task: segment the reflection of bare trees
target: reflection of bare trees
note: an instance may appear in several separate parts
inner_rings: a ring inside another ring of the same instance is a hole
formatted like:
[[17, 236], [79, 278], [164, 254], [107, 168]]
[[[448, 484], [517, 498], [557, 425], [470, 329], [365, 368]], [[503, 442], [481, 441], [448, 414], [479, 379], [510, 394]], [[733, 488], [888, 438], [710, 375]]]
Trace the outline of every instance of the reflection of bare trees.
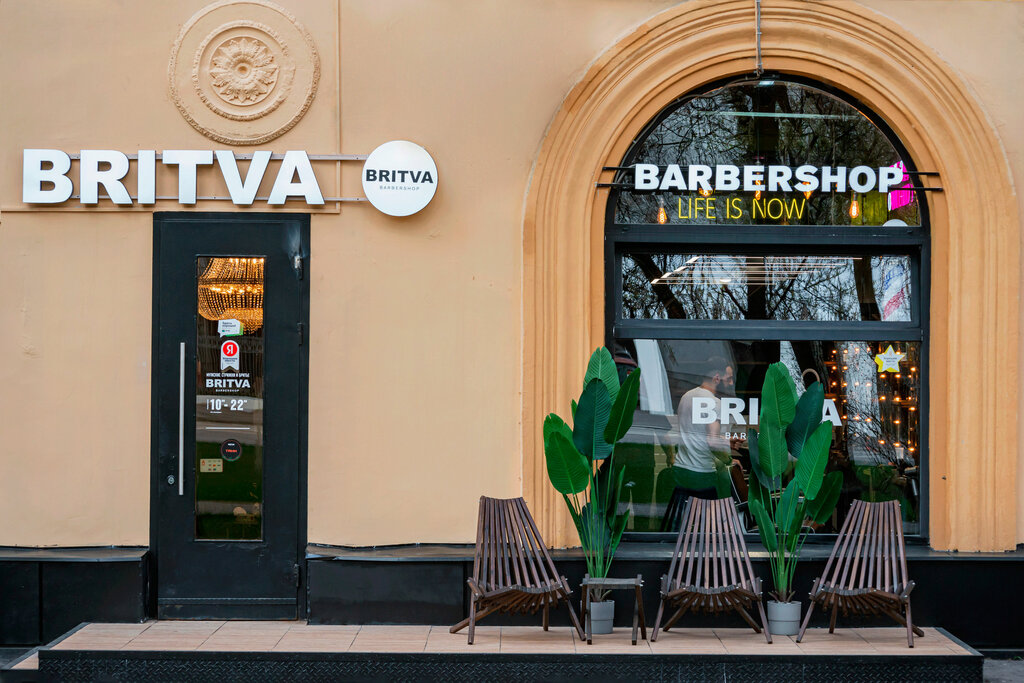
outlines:
[[[689, 317], [684, 306], [672, 291], [669, 285], [664, 283], [650, 284], [656, 282], [665, 271], [656, 264], [653, 256], [645, 254], [639, 254], [633, 257], [633, 262], [640, 272], [641, 278], [637, 279], [636, 273], [630, 273], [629, 292], [638, 294], [642, 291], [646, 282], [662, 310], [664, 310], [667, 318], [682, 319]], [[645, 306], [644, 311], [653, 312], [658, 307]], [[637, 297], [631, 296], [631, 306]]]
[[[895, 269], [909, 271], [907, 256], [803, 256], [772, 255], [676, 254], [631, 252], [622, 256], [623, 319], [779, 320], [842, 321], [881, 320], [875, 294], [887, 271]], [[890, 320], [910, 320], [909, 297], [905, 297], [902, 305], [893, 312]]]

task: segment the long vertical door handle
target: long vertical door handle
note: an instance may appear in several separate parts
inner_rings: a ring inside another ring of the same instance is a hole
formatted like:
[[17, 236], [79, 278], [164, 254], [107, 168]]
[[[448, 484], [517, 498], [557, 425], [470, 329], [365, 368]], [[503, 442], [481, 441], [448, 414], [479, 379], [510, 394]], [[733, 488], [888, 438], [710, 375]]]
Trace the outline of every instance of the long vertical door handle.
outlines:
[[186, 353], [185, 342], [180, 342], [180, 349], [179, 382], [179, 418], [178, 451], [178, 491], [180, 497], [184, 492], [183, 482], [184, 460], [184, 433], [185, 411], [185, 359]]

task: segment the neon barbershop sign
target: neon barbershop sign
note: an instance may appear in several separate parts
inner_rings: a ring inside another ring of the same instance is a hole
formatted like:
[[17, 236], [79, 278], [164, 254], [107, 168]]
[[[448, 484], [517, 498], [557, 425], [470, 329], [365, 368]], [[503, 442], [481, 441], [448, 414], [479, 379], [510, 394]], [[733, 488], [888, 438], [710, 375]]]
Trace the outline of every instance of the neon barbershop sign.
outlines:
[[893, 166], [875, 167], [864, 166], [846, 167], [802, 165], [794, 168], [780, 165], [688, 165], [670, 164], [664, 167], [653, 164], [639, 163], [634, 166], [634, 190], [641, 191], [694, 191], [717, 192], [740, 191], [749, 192], [766, 191], [771, 193], [782, 192], [841, 192], [851, 191], [861, 193], [876, 191], [885, 193], [905, 182], [904, 170]]

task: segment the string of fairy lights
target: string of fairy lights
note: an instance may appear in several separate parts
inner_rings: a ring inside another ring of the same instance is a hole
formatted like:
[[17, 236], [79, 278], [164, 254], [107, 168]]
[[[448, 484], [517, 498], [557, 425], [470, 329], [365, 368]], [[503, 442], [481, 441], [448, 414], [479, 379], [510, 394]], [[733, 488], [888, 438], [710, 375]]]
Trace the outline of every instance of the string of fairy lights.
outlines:
[[898, 371], [877, 372], [875, 354], [882, 354], [888, 343], [857, 343], [840, 343], [825, 363], [828, 375], [826, 383], [826, 397], [834, 400], [844, 426], [844, 438], [856, 437], [873, 452], [914, 459], [919, 447], [919, 370], [911, 356], [915, 350], [912, 345], [892, 345], [897, 353], [907, 354], [907, 358], [897, 365]]

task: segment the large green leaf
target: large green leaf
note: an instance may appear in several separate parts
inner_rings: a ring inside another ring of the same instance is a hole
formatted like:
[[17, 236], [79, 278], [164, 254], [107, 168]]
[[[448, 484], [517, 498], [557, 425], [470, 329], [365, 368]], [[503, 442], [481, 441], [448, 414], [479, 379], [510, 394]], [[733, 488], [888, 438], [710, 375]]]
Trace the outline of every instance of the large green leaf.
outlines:
[[762, 416], [762, 423], [766, 414], [782, 427], [787, 427], [794, 419], [797, 398], [794, 384], [788, 370], [782, 362], [776, 362], [769, 366], [762, 389], [760, 412]]
[[748, 438], [747, 442], [750, 456], [751, 469], [761, 486], [770, 491], [781, 491], [781, 477], [777, 477], [773, 478], [768, 476], [761, 467], [760, 462], [760, 455], [758, 447], [758, 434], [748, 427]]
[[823, 524], [828, 520], [835, 508], [842, 488], [843, 478], [841, 472], [835, 471], [826, 475], [817, 496], [806, 503], [806, 515], [819, 524]]
[[626, 466], [622, 465], [615, 468], [615, 474], [610, 479], [611, 488], [607, 497], [608, 504], [606, 508], [606, 515], [610, 525], [617, 516], [624, 480]]
[[614, 518], [614, 514], [610, 512], [616, 493], [615, 486], [616, 480], [625, 475], [625, 468], [621, 466], [615, 468], [614, 475], [611, 469], [614, 458], [609, 457], [603, 460], [594, 473], [589, 499], [592, 502], [596, 502], [598, 509], [603, 510], [609, 522]]
[[823, 388], [820, 382], [814, 382], [800, 397], [797, 403], [793, 420], [786, 430], [786, 436], [790, 454], [795, 458], [799, 459], [804, 444], [817, 427], [822, 422], [824, 394]]
[[809, 499], [813, 499], [818, 495], [828, 460], [829, 450], [832, 440], [832, 423], [822, 421], [810, 435], [803, 447], [801, 455], [797, 461], [795, 471], [795, 478], [804, 494]]
[[785, 473], [788, 466], [788, 450], [783, 427], [779, 424], [773, 414], [762, 411], [759, 425], [758, 442], [757, 446], [759, 463], [764, 474], [773, 479]]
[[572, 502], [566, 494], [562, 494], [565, 503], [573, 520], [575, 526], [579, 537], [582, 538], [583, 533], [582, 521]]
[[787, 485], [779, 501], [775, 519], [781, 540], [787, 550], [792, 551], [796, 548], [804, 518], [804, 500], [801, 496], [797, 482], [793, 480]]
[[580, 398], [575, 416], [572, 437], [576, 447], [588, 460], [597, 461], [604, 459], [612, 452], [612, 445], [605, 441], [604, 435], [610, 416], [612, 402], [606, 387], [600, 379], [592, 379], [587, 384]]
[[614, 400], [609, 421], [604, 433], [604, 440], [612, 445], [623, 438], [632, 425], [634, 414], [636, 408], [640, 382], [640, 370], [636, 369], [626, 379]]
[[766, 549], [770, 552], [776, 551], [778, 547], [775, 525], [760, 501], [755, 499], [749, 501], [749, 507], [757, 524], [760, 537]]
[[593, 352], [589, 361], [584, 378], [584, 388], [594, 379], [600, 379], [608, 391], [610, 398], [614, 401], [617, 396], [620, 387], [617, 372], [613, 358], [609, 350], [605, 347], [600, 347]]
[[762, 484], [753, 468], [748, 475], [748, 506], [752, 501], [756, 501], [764, 505], [769, 498], [770, 494], [766, 487]]
[[545, 419], [544, 426], [545, 458], [549, 478], [554, 488], [562, 494], [575, 494], [585, 491], [590, 481], [590, 468], [586, 459], [576, 448], [572, 440], [572, 432], [564, 422], [556, 414], [551, 414]]

